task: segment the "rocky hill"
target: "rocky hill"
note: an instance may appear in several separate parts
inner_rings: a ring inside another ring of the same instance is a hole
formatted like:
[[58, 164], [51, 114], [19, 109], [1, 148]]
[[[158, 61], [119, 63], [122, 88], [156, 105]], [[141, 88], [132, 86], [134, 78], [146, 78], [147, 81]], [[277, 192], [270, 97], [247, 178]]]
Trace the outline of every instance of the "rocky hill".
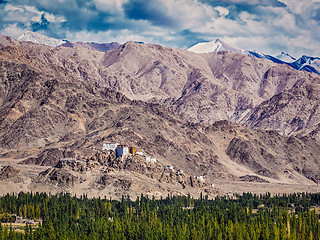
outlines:
[[95, 190], [101, 195], [121, 198], [122, 195], [129, 195], [134, 198], [143, 193], [156, 196], [165, 196], [169, 194], [173, 194], [199, 196], [201, 192], [212, 197], [216, 195], [218, 191], [214, 189], [211, 183], [201, 178], [200, 180], [183, 172], [161, 166], [158, 162], [150, 163], [146, 162], [146, 157], [138, 155], [129, 155], [122, 157], [117, 157], [114, 151], [106, 151], [94, 155], [82, 161], [70, 160], [60, 160], [57, 165], [40, 173], [38, 178], [33, 181], [43, 184], [46, 183], [57, 187], [65, 191], [69, 191], [77, 193], [81, 188], [83, 192], [87, 192], [89, 187], [91, 192]]
[[[61, 158], [73, 158], [81, 160], [100, 151], [103, 143], [117, 142], [135, 146], [146, 155], [156, 157], [161, 168], [169, 164], [191, 176], [204, 176], [206, 180], [214, 183], [218, 180], [278, 184], [314, 185], [318, 178], [320, 149], [319, 138], [319, 101], [318, 94], [319, 78], [312, 74], [293, 70], [287, 66], [277, 65], [268, 61], [228, 52], [201, 55], [181, 50], [165, 48], [157, 45], [129, 43], [106, 53], [86, 48], [48, 47], [17, 41], [2, 36], [0, 54], [0, 152], [2, 159], [17, 159], [21, 164], [15, 165], [23, 175], [28, 166], [43, 170], [43, 166], [57, 166], [37, 177], [39, 172], [19, 182], [23, 189], [39, 190], [38, 185], [45, 189], [59, 191], [67, 186], [75, 189], [83, 183], [82, 191], [87, 191], [99, 175], [89, 168], [89, 173], [73, 173], [58, 164]], [[133, 182], [139, 180], [164, 188], [182, 188], [177, 176], [155, 175], [153, 179], [148, 172], [141, 172], [127, 164], [123, 166], [118, 162], [117, 167], [108, 165], [109, 169], [99, 184], [106, 182], [100, 189], [95, 189], [92, 194], [102, 195], [106, 193], [103, 186], [115, 187], [110, 196], [124, 186], [130, 186], [126, 179], [130, 175]], [[252, 129], [227, 121], [212, 122], [221, 119], [238, 121]], [[10, 180], [0, 182], [0, 187], [8, 189]], [[199, 194], [201, 187], [182, 192]], [[136, 191], [149, 191], [137, 186]], [[158, 191], [164, 194], [172, 190]], [[145, 169], [141, 164], [138, 169]]]

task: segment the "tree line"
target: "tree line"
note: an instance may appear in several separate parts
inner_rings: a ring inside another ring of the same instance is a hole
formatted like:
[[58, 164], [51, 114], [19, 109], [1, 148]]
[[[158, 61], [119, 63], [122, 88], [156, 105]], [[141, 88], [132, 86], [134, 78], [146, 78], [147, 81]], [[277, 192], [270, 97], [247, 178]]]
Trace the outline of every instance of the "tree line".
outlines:
[[[320, 195], [307, 193], [273, 196], [269, 194], [257, 195], [249, 193], [244, 193], [233, 198], [226, 197], [218, 197], [212, 200], [202, 196], [197, 199], [187, 196], [169, 196], [159, 199], [149, 198], [143, 195], [133, 201], [128, 197], [122, 197], [121, 201], [103, 198], [89, 198], [85, 195], [79, 196], [73, 196], [67, 193], [53, 195], [45, 193], [22, 193], [16, 194], [8, 194], [0, 198], [0, 215], [10, 216], [14, 214], [25, 218], [42, 220], [35, 229], [27, 223], [23, 231], [16, 231], [4, 223], [0, 224], [0, 239], [97, 239], [241, 239], [320, 239], [319, 209], [315, 206], [320, 206]], [[7, 217], [4, 221], [8, 221]]]

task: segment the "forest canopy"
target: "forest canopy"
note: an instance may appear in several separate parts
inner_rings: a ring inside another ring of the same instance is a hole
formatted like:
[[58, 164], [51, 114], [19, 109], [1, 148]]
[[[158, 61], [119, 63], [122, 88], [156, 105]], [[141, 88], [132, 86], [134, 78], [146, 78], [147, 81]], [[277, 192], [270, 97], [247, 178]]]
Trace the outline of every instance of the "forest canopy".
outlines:
[[[55, 195], [43, 193], [22, 193], [16, 194], [10, 194], [0, 197], [0, 217], [5, 216], [0, 226], [0, 239], [120, 239], [319, 239], [320, 234], [319, 213], [320, 194], [313, 194], [305, 193], [276, 196], [270, 196], [270, 194], [256, 195], [245, 193], [232, 198], [220, 197], [210, 200], [202, 196], [197, 200], [189, 196], [169, 196], [159, 199], [149, 198], [142, 195], [135, 200], [125, 197], [120, 201], [110, 199], [96, 198], [91, 199], [84, 195], [77, 197], [66, 193]], [[25, 223], [24, 231], [17, 231], [12, 228], [12, 223], [3, 223], [13, 221], [10, 216], [21, 216], [27, 219], [41, 220], [35, 227]]]

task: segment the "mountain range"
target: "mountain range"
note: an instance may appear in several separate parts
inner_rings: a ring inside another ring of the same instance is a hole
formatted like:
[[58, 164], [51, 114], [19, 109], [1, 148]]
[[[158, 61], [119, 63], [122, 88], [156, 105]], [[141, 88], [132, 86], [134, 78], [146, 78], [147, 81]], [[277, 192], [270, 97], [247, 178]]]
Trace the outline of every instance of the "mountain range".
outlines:
[[286, 64], [297, 70], [301, 70], [315, 73], [320, 74], [320, 57], [312, 57], [304, 55], [298, 59], [295, 58], [288, 53], [282, 52], [275, 57], [268, 54], [265, 54], [254, 51], [243, 50], [236, 47], [230, 45], [224, 42], [219, 39], [209, 42], [198, 43], [187, 49], [190, 51], [197, 53], [207, 53], [225, 51], [229, 51], [233, 52], [246, 54], [246, 55], [262, 59], [266, 59], [276, 63], [282, 64]]
[[[156, 189], [158, 196], [164, 196], [169, 193], [198, 195], [202, 187], [184, 189], [177, 175], [168, 174], [163, 183], [159, 170], [140, 171], [142, 158], [137, 165], [131, 165], [133, 160], [129, 158], [127, 163], [132, 167], [112, 167], [110, 175], [103, 166], [92, 160], [101, 149], [103, 143], [117, 142], [136, 147], [147, 156], [153, 156], [158, 160], [159, 166], [173, 165], [175, 169], [180, 169], [190, 176], [203, 176], [206, 181], [220, 184], [215, 184], [222, 192], [227, 191], [226, 181], [239, 188], [234, 192], [240, 192], [247, 187], [258, 193], [263, 186], [268, 191], [279, 192], [279, 186], [289, 186], [286, 190], [314, 188], [319, 178], [320, 134], [320, 80], [318, 74], [305, 71], [298, 71], [289, 66], [231, 51], [223, 51], [199, 54], [184, 50], [167, 48], [159, 45], [128, 42], [105, 52], [82, 44], [64, 44], [54, 48], [48, 46], [16, 40], [9, 37], [0, 37], [0, 160], [11, 163], [18, 162], [15, 178], [0, 182], [2, 189], [19, 188], [36, 191], [47, 189], [57, 192], [67, 190], [76, 193], [90, 191], [93, 195], [106, 194], [107, 189], [112, 187], [111, 195], [146, 193], [157, 194], [151, 189]], [[82, 168], [88, 170], [80, 173], [69, 166], [61, 167], [60, 158], [74, 158], [86, 163]], [[40, 175], [24, 170], [32, 168], [44, 170]], [[146, 181], [150, 187], [144, 187]], [[149, 165], [143, 165], [146, 170]]]
[[[197, 53], [207, 53], [224, 51], [228, 51], [245, 54], [251, 56], [264, 59], [267, 59], [273, 62], [282, 64], [286, 64], [298, 70], [302, 70], [315, 73], [320, 74], [320, 58], [318, 57], [303, 56], [298, 59], [294, 58], [290, 54], [282, 52], [275, 57], [268, 54], [265, 54], [254, 51], [243, 50], [234, 46], [230, 45], [219, 39], [214, 40], [216, 41], [202, 42], [198, 43], [187, 49], [188, 50]], [[89, 48], [104, 52], [110, 50], [117, 48], [122, 44], [116, 42], [108, 43], [82, 42], [73, 43], [66, 40], [62, 40], [48, 37], [41, 34], [35, 32], [27, 31], [26, 33], [17, 38], [17, 40], [22, 41], [28, 41], [53, 47], [56, 47], [60, 45], [67, 47]]]

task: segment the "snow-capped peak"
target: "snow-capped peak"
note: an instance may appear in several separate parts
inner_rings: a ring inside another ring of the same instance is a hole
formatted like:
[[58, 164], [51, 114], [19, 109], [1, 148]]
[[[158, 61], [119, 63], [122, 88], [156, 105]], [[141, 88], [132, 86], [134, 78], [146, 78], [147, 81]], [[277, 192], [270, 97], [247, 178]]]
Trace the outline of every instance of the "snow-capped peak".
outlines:
[[289, 54], [285, 52], [282, 52], [275, 57], [271, 55], [258, 52], [254, 50], [250, 51], [243, 50], [225, 43], [219, 39], [217, 39], [214, 41], [198, 43], [186, 50], [188, 50], [197, 53], [207, 53], [223, 51], [228, 51], [245, 54], [249, 56], [263, 59], [267, 59], [275, 63], [286, 64], [298, 70], [303, 70], [320, 74], [320, 57], [313, 57], [303, 56], [298, 59]]
[[275, 57], [285, 62], [292, 62], [298, 60], [289, 54], [285, 52], [280, 52], [282, 53], [278, 55]]
[[65, 40], [62, 40], [48, 37], [44, 35], [30, 31], [28, 31], [16, 39], [20, 41], [28, 41], [32, 42], [49, 46], [54, 47], [58, 46], [66, 42]]
[[188, 50], [197, 53], [206, 53], [224, 51], [230, 51], [234, 52], [245, 53], [245, 51], [236, 47], [230, 45], [224, 42], [219, 39], [217, 39], [214, 41], [198, 43], [186, 50]]

